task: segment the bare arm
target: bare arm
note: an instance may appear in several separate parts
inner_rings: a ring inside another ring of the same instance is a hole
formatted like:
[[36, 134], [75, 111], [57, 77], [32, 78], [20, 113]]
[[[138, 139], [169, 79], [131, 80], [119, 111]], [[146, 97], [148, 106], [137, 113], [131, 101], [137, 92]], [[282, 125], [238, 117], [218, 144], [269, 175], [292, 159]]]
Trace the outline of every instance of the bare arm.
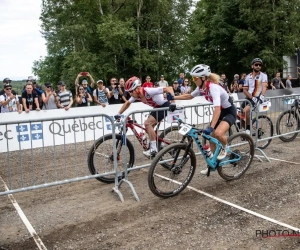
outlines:
[[214, 109], [213, 115], [211, 123], [211, 127], [214, 128], [215, 128], [216, 125], [219, 119], [221, 113], [221, 109], [220, 106], [215, 106]]
[[22, 98], [22, 100], [23, 106], [25, 111], [28, 109], [26, 103], [26, 98]]
[[128, 109], [128, 107], [132, 104], [128, 101], [126, 101], [122, 106], [118, 113], [121, 114], [126, 110]]
[[95, 82], [93, 78], [90, 74], [89, 72], [87, 75], [89, 78], [90, 76], [91, 83], [91, 87], [94, 88], [94, 86]]
[[243, 92], [247, 98], [252, 99], [252, 95], [248, 92], [249, 87], [248, 86], [244, 86], [243, 88]]
[[88, 97], [87, 99], [90, 103], [91, 102], [93, 101], [91, 95], [88, 93], [86, 93]]
[[35, 99], [34, 97], [34, 101], [35, 103], [37, 108], [36, 109], [36, 110], [40, 110], [39, 102], [37, 96]]

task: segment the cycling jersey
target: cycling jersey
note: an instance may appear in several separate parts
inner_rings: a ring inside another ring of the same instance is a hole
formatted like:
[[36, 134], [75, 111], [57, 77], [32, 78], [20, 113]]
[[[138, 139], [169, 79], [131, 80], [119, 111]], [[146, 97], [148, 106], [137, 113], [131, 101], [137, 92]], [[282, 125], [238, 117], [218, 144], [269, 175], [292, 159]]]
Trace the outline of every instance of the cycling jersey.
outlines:
[[261, 72], [254, 78], [252, 77], [252, 73], [251, 73], [247, 75], [244, 83], [244, 87], [248, 87], [248, 91], [253, 97], [257, 97], [261, 94], [262, 88], [262, 83], [267, 82], [268, 82], [268, 79], [267, 75]]
[[[152, 88], [150, 87], [141, 87], [143, 95], [145, 96], [146, 100], [144, 103], [152, 107], [154, 107], [156, 108], [161, 106], [167, 102], [168, 102], [165, 98], [164, 100], [163, 91], [163, 87]], [[143, 100], [139, 98], [135, 98], [131, 96], [131, 97], [129, 100], [130, 103], [132, 103], [137, 100], [143, 101]]]
[[207, 101], [213, 103], [213, 106], [220, 106], [225, 109], [232, 106], [232, 103], [230, 102], [230, 98], [228, 94], [220, 85], [209, 82], [206, 82], [206, 89], [204, 90], [200, 89], [200, 87], [197, 88], [190, 94], [194, 97], [201, 95], [203, 95]]

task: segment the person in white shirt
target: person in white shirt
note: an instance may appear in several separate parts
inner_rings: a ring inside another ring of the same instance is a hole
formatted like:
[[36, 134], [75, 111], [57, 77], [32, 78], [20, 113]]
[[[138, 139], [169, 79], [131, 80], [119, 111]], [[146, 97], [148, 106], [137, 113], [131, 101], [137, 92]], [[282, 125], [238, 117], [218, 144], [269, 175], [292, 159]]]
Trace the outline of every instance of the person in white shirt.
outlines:
[[168, 82], [164, 79], [164, 75], [161, 75], [160, 77], [160, 81], [158, 83], [160, 87], [168, 87]]
[[0, 98], [1, 109], [1, 113], [15, 112], [22, 113], [21, 107], [19, 101], [18, 96], [12, 94], [12, 86], [9, 84], [5, 84], [4, 87], [4, 91], [5, 91], [4, 95], [1, 95]]
[[97, 105], [104, 107], [107, 107], [105, 106], [109, 105], [108, 99], [109, 95], [109, 89], [104, 86], [103, 87], [103, 82], [102, 80], [98, 80], [97, 83], [97, 89], [94, 90], [93, 93], [94, 102], [98, 104]]

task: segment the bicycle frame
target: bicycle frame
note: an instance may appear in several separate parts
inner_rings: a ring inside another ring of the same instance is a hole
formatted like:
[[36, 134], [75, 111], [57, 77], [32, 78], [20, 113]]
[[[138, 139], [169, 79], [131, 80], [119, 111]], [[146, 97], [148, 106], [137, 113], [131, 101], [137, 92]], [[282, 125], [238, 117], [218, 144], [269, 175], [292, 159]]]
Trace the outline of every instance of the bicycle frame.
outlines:
[[[214, 172], [218, 166], [222, 166], [225, 165], [229, 163], [233, 163], [239, 161], [242, 157], [229, 149], [230, 153], [235, 155], [234, 159], [228, 159], [220, 161], [218, 160], [217, 159], [218, 154], [215, 152], [219, 152], [222, 147], [222, 144], [215, 138], [209, 135], [203, 134], [203, 130], [199, 130], [195, 128], [191, 128], [188, 133], [184, 136], [182, 141], [187, 137], [192, 138], [192, 140], [189, 139], [189, 143], [187, 147], [187, 149], [191, 146], [191, 145], [194, 140], [206, 162]], [[206, 139], [207, 140], [215, 144], [216, 144], [216, 148], [212, 158], [208, 158], [206, 151], [204, 150], [200, 140], [199, 141], [198, 135], [200, 135]], [[177, 116], [173, 117], [180, 123], [184, 123]], [[188, 150], [186, 150], [185, 154], [184, 154], [183, 158], [187, 157]], [[179, 153], [180, 152], [176, 152], [176, 154], [175, 158], [177, 158]]]
[[[142, 140], [142, 137], [135, 128], [136, 127], [140, 128], [141, 129], [146, 133], [146, 129], [141, 125], [137, 123], [129, 117], [127, 117], [127, 121], [125, 127], [126, 125], [126, 133], [129, 127], [139, 142], [141, 146], [142, 146], [144, 150], [148, 150], [148, 148], [146, 144], [145, 146]], [[157, 137], [157, 140], [160, 141], [164, 142], [169, 145], [171, 143], [164, 141], [164, 139]], [[123, 134], [123, 126], [120, 126], [120, 130], [119, 134], [121, 135]], [[160, 123], [157, 123], [157, 125], [155, 131], [155, 132], [157, 136], [157, 131], [159, 128]], [[125, 142], [124, 137], [122, 135], [123, 140], [123, 145]]]

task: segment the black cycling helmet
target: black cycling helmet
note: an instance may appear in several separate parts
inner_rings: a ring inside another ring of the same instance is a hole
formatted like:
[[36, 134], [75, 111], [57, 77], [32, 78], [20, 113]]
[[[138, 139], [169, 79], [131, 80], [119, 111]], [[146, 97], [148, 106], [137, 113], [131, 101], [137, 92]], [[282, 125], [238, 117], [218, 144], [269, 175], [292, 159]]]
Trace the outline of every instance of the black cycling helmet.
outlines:
[[11, 80], [8, 78], [4, 78], [3, 83], [11, 83]]
[[260, 58], [256, 58], [252, 60], [251, 65], [253, 65], [253, 64], [258, 62], [259, 63], [263, 64], [263, 62]]

